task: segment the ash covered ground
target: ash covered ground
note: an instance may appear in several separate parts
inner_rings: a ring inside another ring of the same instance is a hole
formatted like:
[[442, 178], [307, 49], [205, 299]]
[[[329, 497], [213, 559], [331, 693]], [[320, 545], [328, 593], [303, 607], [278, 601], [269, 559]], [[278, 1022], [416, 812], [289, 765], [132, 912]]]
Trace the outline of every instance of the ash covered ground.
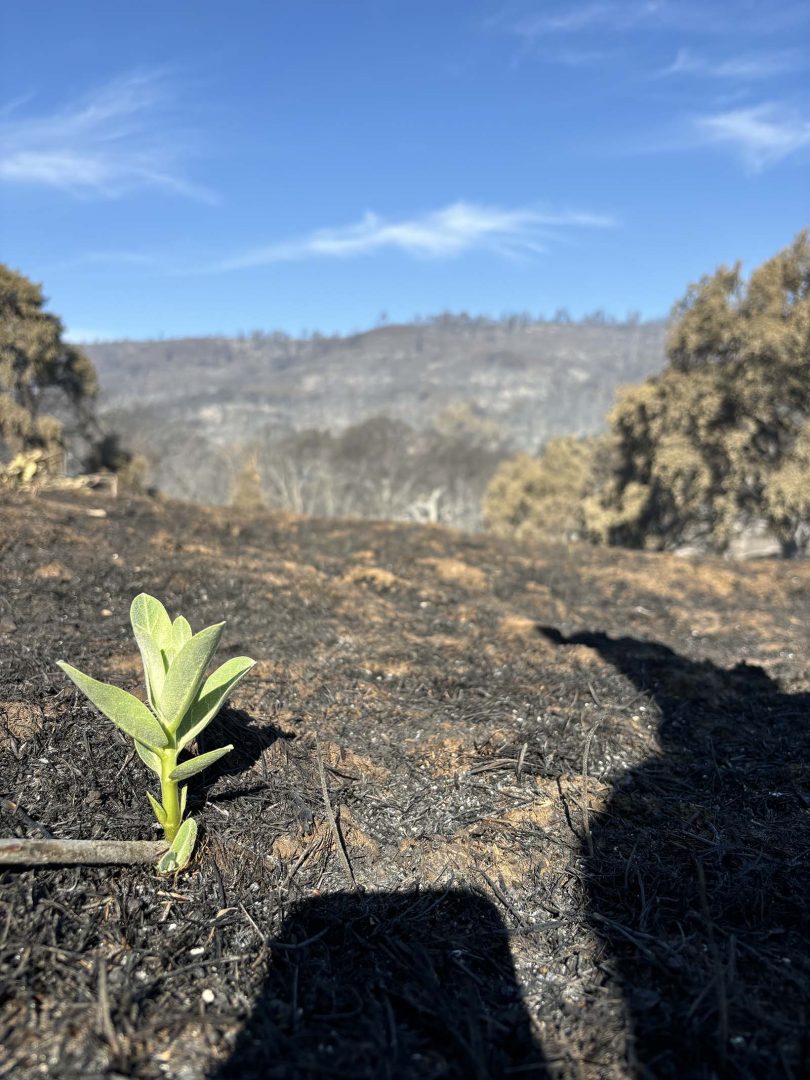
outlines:
[[0, 1076], [204, 1078], [799, 1077], [809, 1069], [810, 916], [810, 563], [699, 561], [588, 547], [527, 547], [427, 526], [255, 516], [157, 501], [62, 493], [7, 499], [0, 525], [0, 826], [3, 836], [144, 839], [156, 836], [144, 792], [152, 778], [126, 738], [93, 711], [53, 664], [58, 658], [140, 694], [140, 663], [126, 618], [132, 596], [147, 590], [199, 627], [227, 618], [221, 657], [246, 652], [260, 662], [197, 749], [234, 742], [236, 750], [191, 783], [189, 808], [199, 821], [202, 841], [187, 873], [162, 879], [149, 866], [0, 871]]

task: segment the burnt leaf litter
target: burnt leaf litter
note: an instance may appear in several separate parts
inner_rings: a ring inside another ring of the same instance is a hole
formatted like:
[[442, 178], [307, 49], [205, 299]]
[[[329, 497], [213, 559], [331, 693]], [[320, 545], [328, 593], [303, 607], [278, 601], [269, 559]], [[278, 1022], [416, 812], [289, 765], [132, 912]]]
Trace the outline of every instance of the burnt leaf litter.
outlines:
[[810, 837], [810, 562], [729, 563], [583, 547], [524, 547], [432, 527], [238, 514], [156, 501], [60, 493], [5, 501], [0, 533], [0, 836], [156, 839], [146, 798], [147, 771], [124, 736], [98, 719], [53, 663], [67, 655], [84, 670], [138, 693], [141, 675], [126, 616], [133, 595], [146, 590], [200, 626], [227, 619], [222, 654], [250, 653], [261, 661], [196, 747], [199, 753], [231, 741], [237, 748], [190, 784], [189, 809], [201, 825], [199, 847], [186, 873], [162, 880], [150, 866], [0, 870], [0, 1076], [217, 1078], [764, 1077], [809, 1075]]

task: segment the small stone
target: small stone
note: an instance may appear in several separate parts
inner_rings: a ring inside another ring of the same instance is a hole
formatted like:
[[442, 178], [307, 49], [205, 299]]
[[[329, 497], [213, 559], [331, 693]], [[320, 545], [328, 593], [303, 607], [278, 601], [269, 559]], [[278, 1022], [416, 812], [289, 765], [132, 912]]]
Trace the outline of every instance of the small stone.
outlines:
[[108, 617], [112, 616], [113, 612], [109, 608], [101, 609], [100, 614], [103, 617]]

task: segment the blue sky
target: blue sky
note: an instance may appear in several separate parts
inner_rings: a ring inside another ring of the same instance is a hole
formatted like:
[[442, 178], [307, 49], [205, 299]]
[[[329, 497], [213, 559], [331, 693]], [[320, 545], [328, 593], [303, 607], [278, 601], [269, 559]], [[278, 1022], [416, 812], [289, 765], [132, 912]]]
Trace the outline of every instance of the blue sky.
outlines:
[[810, 8], [804, 0], [585, 0], [575, 3], [456, 0], [193, 0], [29, 0], [3, 8], [0, 54], [0, 258], [43, 284], [52, 306], [77, 338], [173, 336], [266, 329], [348, 331], [373, 325], [382, 311], [393, 321], [447, 309], [474, 313], [639, 310], [646, 318], [664, 314], [692, 280], [723, 262], [743, 259], [749, 268], [785, 245], [810, 219]]

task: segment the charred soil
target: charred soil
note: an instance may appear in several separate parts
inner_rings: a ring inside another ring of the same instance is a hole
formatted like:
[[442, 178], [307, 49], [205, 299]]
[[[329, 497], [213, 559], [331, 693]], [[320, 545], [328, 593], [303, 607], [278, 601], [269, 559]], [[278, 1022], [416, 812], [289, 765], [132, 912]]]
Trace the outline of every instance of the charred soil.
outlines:
[[62, 493], [6, 500], [0, 532], [0, 835], [155, 839], [144, 791], [151, 778], [126, 739], [97, 716], [53, 665], [58, 658], [140, 694], [140, 664], [126, 621], [131, 597], [146, 590], [199, 626], [227, 618], [222, 656], [248, 652], [260, 662], [197, 749], [233, 742], [236, 750], [196, 779], [188, 800], [202, 837], [189, 871], [166, 880], [147, 867], [4, 869], [0, 878], [0, 1076], [243, 1078], [750, 1077], [807, 1075], [810, 984], [810, 563], [698, 561], [586, 547], [525, 547], [430, 527], [244, 515], [165, 502]]

